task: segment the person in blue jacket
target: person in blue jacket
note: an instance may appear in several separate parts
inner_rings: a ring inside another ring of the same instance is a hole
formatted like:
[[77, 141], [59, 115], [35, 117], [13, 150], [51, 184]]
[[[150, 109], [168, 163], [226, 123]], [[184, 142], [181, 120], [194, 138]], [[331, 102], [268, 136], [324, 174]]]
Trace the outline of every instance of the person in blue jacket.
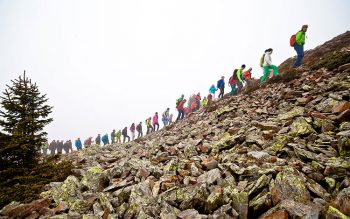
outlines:
[[224, 80], [224, 76], [220, 77], [222, 78], [217, 82], [217, 89], [221, 90], [220, 91], [219, 96], [218, 94], [218, 98], [222, 98], [224, 94], [225, 83]]
[[215, 93], [217, 90], [214, 84], [209, 88], [209, 93], [212, 94], [212, 97], [215, 98]]
[[78, 151], [81, 150], [82, 150], [82, 143], [79, 137], [75, 142], [75, 145]]
[[109, 144], [109, 141], [108, 136], [106, 133], [104, 136], [103, 135], [101, 139], [104, 145]]

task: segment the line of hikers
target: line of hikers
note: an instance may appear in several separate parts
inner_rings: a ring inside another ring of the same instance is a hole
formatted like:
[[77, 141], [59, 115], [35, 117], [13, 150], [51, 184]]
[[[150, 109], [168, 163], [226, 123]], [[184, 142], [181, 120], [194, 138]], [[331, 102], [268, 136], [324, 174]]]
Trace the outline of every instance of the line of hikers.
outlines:
[[[186, 115], [210, 104], [215, 98], [215, 93], [219, 90], [218, 98], [224, 98], [225, 82], [225, 78], [223, 75], [220, 80], [218, 80], [216, 88], [214, 84], [209, 88], [209, 94], [202, 99], [200, 93], [195, 94], [190, 96], [187, 107], [184, 105], [187, 101], [182, 94], [176, 101], [176, 108], [178, 112], [178, 115], [175, 121], [176, 122], [183, 119]], [[249, 86], [251, 85], [252, 75], [252, 67], [245, 71], [246, 66], [244, 63], [239, 69], [235, 69], [232, 75], [229, 79], [228, 84], [231, 87], [230, 96], [234, 96], [241, 92], [244, 85]], [[293, 68], [297, 68], [301, 66], [304, 55], [304, 47], [307, 29], [308, 29], [308, 25], [303, 25], [300, 31], [290, 37], [290, 45], [296, 51], [297, 55]], [[270, 48], [265, 50], [264, 54], [260, 57], [260, 66], [263, 70], [263, 75], [260, 80], [260, 83], [264, 83], [272, 70], [274, 77], [279, 74], [277, 66], [273, 65], [271, 56], [274, 49]], [[63, 149], [67, 153], [73, 151], [71, 139], [65, 142], [53, 140], [49, 145], [47, 142], [42, 145], [43, 154], [47, 156], [47, 150], [50, 150], [50, 155], [55, 154], [56, 149], [58, 154], [62, 153]], [[112, 144], [117, 143], [121, 143], [121, 138], [123, 135], [123, 144], [126, 140], [130, 141], [130, 137], [128, 134], [128, 128], [126, 127], [122, 130], [113, 130], [110, 136]], [[157, 131], [159, 130], [158, 113], [156, 112], [153, 117], [148, 117], [145, 121], [146, 127], [147, 129], [146, 134]], [[142, 123], [141, 121], [138, 125], [132, 124], [129, 129], [131, 133], [131, 140], [135, 140], [135, 131], [139, 132], [137, 138], [143, 137]], [[170, 110], [168, 107], [162, 115], [162, 120], [164, 127], [173, 123], [173, 114], [170, 114]], [[95, 140], [95, 144], [101, 145], [101, 141], [105, 145], [110, 144], [108, 134], [101, 136], [99, 133]], [[84, 147], [88, 148], [94, 143], [91, 136], [84, 141]], [[79, 137], [75, 142], [75, 146], [78, 150], [82, 150], [83, 145]]]

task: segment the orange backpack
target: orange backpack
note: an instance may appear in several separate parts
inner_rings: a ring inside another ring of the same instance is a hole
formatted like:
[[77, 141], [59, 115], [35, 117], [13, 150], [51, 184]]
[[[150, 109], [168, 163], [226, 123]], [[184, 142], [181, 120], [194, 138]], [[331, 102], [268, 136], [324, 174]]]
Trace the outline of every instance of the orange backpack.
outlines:
[[293, 47], [294, 47], [294, 45], [296, 42], [296, 34], [295, 34], [291, 36], [290, 41], [290, 46]]

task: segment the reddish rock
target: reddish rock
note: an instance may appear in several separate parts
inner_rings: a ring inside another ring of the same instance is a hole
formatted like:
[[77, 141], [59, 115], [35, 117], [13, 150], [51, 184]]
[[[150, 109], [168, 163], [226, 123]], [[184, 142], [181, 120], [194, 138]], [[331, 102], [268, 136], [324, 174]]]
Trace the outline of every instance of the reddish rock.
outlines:
[[140, 178], [146, 179], [150, 174], [146, 169], [142, 168], [140, 169], [139, 169], [136, 176]]
[[215, 159], [211, 158], [207, 158], [203, 160], [201, 164], [206, 167], [207, 171], [208, 170], [214, 169], [218, 167], [218, 163]]
[[340, 113], [346, 110], [349, 110], [350, 108], [350, 102], [346, 101], [347, 102], [343, 102], [339, 104], [334, 107], [333, 106], [332, 112], [335, 113]]
[[37, 218], [39, 217], [39, 213], [35, 211], [39, 211], [43, 208], [46, 208], [50, 206], [52, 200], [50, 197], [48, 197], [38, 200], [36, 200], [28, 204], [12, 205], [5, 206], [2, 210], [1, 214], [12, 218], [25, 218], [29, 217], [34, 218], [32, 217]]
[[286, 210], [278, 210], [280, 211], [273, 212], [266, 215], [264, 215], [258, 218], [261, 219], [288, 219], [289, 216]]
[[169, 150], [170, 155], [177, 155], [178, 151], [179, 150], [175, 147], [170, 147]]
[[210, 149], [210, 147], [205, 145], [200, 144], [195, 147], [197, 147], [197, 151], [204, 153], [208, 153]]
[[328, 118], [323, 114], [319, 112], [311, 112], [311, 116], [315, 118], [324, 119]]
[[350, 109], [344, 111], [336, 117], [336, 121], [337, 120], [340, 122], [350, 121]]

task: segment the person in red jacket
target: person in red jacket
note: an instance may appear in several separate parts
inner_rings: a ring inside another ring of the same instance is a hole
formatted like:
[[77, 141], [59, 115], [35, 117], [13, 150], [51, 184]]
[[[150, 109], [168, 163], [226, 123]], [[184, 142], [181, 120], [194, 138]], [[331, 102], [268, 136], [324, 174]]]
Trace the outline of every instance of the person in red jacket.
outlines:
[[157, 132], [159, 130], [158, 115], [157, 111], [153, 117], [153, 130], [156, 131], [156, 128], [154, 127], [157, 127]]
[[136, 139], [135, 138], [135, 132], [136, 126], [135, 128], [135, 123], [132, 123], [131, 127], [130, 128], [131, 133], [132, 137], [132, 140]]
[[176, 123], [178, 120], [182, 120], [184, 117], [185, 112], [184, 111], [184, 105], [186, 101], [186, 99], [183, 99], [178, 105], [177, 107], [178, 111], [178, 116], [176, 120]]

